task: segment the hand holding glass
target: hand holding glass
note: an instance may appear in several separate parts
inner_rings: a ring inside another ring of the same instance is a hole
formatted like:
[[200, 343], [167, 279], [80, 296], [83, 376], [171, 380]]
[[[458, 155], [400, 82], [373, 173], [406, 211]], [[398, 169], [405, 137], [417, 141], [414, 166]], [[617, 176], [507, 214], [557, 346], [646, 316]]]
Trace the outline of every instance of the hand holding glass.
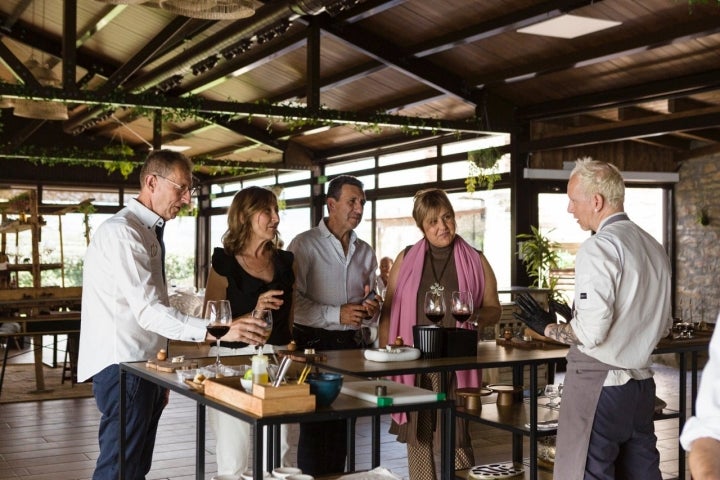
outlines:
[[429, 320], [437, 326], [442, 323], [446, 310], [444, 298], [442, 292], [435, 292], [431, 290], [426, 292], [424, 303], [424, 313]]
[[268, 309], [255, 309], [252, 313], [252, 317], [256, 319], [260, 319], [264, 321], [263, 341], [255, 347], [258, 354], [262, 353], [263, 347], [265, 343], [269, 338], [272, 331], [273, 321], [272, 315], [272, 311]]
[[463, 291], [456, 291], [452, 293], [452, 314], [456, 321], [463, 323], [467, 321], [471, 318], [473, 311], [473, 299], [469, 292]]
[[232, 315], [230, 303], [228, 300], [211, 301], [206, 302], [205, 313], [205, 318], [208, 322], [206, 326], [208, 333], [216, 339], [217, 350], [216, 353], [216, 368], [221, 366], [219, 349], [220, 347], [220, 338], [228, 333], [232, 319]]

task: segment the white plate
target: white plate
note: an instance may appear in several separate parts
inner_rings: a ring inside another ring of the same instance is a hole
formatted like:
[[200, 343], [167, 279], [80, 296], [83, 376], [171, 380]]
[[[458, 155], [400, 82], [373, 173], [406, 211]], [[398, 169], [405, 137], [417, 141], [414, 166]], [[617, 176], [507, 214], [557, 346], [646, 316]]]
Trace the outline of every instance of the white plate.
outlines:
[[364, 352], [364, 357], [369, 360], [379, 362], [406, 361], [415, 360], [421, 356], [421, 350], [411, 347], [393, 347], [390, 349], [366, 349]]

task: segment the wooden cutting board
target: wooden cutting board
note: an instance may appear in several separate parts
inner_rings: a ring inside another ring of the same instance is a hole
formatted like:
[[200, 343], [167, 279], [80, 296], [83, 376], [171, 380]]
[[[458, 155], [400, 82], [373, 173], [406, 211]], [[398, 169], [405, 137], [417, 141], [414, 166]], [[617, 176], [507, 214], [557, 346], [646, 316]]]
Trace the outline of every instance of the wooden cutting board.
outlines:
[[242, 388], [238, 377], [226, 377], [205, 380], [204, 385], [205, 396], [214, 398], [261, 417], [284, 414], [309, 412], [315, 410], [315, 396], [309, 393], [309, 384], [291, 385], [282, 385], [278, 387], [265, 386], [261, 388], [254, 388], [254, 394], [246, 393]]

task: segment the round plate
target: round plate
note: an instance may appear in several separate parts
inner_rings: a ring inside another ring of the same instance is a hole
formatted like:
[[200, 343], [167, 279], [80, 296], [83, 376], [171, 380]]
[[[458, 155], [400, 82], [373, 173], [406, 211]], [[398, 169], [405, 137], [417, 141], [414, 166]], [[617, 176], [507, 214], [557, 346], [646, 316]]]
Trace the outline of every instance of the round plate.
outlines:
[[421, 355], [421, 350], [411, 347], [393, 347], [390, 349], [368, 349], [364, 350], [364, 357], [368, 360], [378, 362], [407, 361], [418, 359]]

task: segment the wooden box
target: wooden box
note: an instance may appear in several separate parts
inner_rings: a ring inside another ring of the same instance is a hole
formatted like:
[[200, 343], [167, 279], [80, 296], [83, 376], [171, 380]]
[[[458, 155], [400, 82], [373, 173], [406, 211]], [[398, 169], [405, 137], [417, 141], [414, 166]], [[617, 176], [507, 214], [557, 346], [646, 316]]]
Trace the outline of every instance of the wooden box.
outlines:
[[277, 387], [254, 385], [253, 394], [246, 393], [240, 384], [238, 377], [226, 377], [218, 379], [207, 379], [204, 383], [204, 392], [206, 396], [214, 398], [261, 417], [284, 414], [310, 412], [315, 410], [315, 396], [310, 394], [308, 384], [292, 385], [283, 385]]

